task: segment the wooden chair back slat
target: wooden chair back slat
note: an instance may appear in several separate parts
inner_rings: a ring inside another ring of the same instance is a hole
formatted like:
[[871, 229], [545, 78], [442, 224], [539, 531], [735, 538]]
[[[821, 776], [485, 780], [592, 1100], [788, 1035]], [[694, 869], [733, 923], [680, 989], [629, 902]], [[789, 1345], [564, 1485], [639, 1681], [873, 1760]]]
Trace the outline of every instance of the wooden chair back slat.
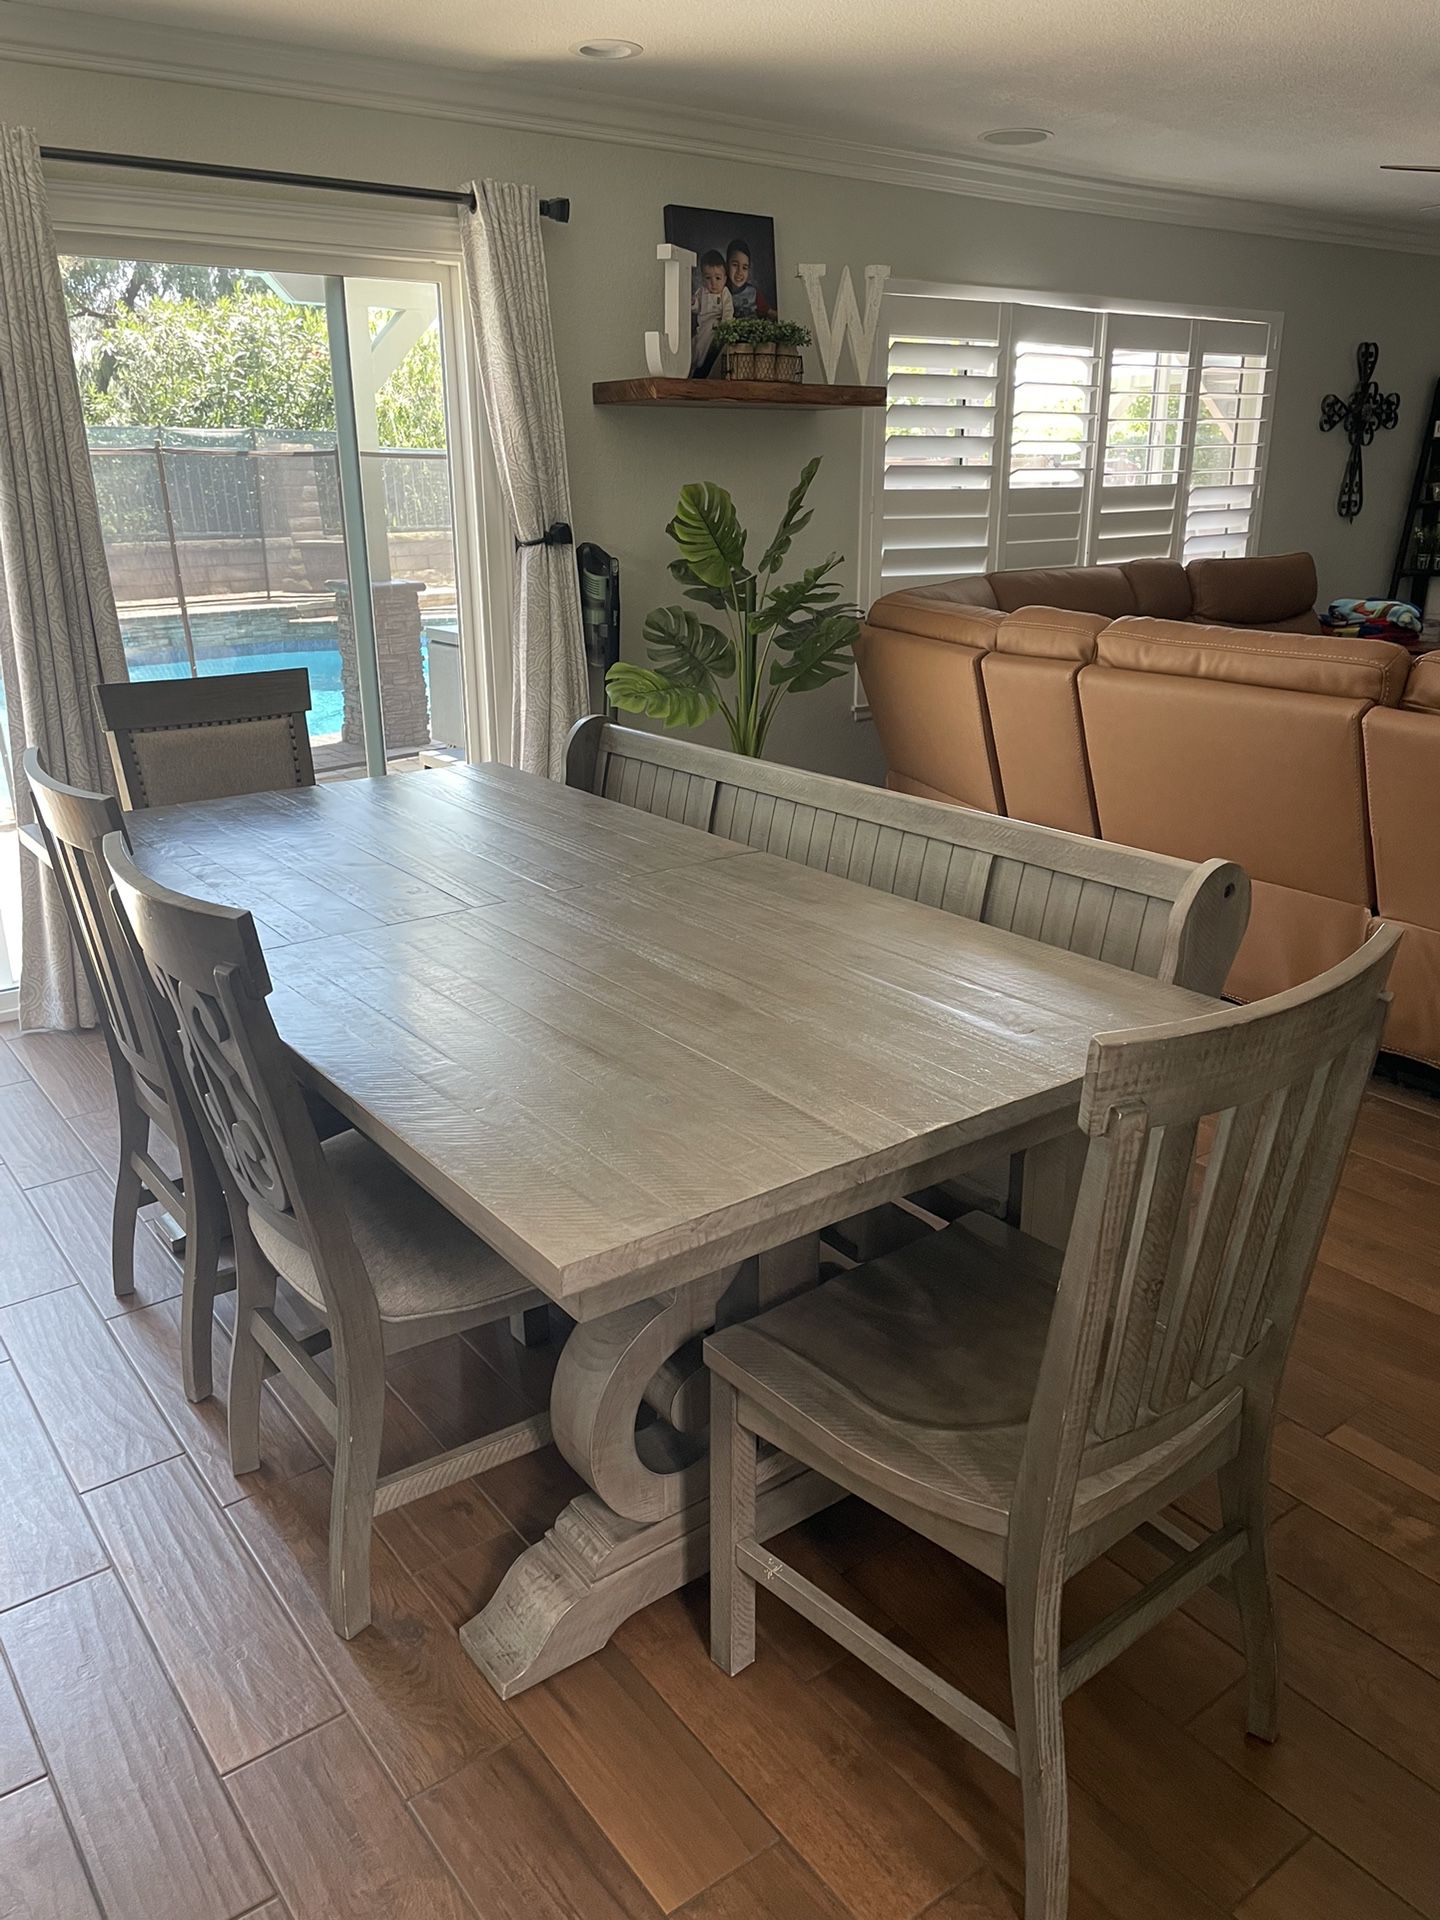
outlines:
[[[1107, 1463], [1141, 1451], [1258, 1364], [1283, 1362], [1378, 1044], [1388, 998], [1384, 989], [1399, 931], [1381, 927], [1357, 953], [1314, 982], [1251, 1008], [1229, 1009], [1171, 1029], [1099, 1037], [1093, 1045], [1082, 1105], [1082, 1123], [1092, 1138], [1076, 1228], [1067, 1250], [1060, 1292], [1090, 1331], [1090, 1340], [1071, 1340], [1069, 1357], [1047, 1354], [1041, 1390], [1066, 1394], [1070, 1412]], [[1205, 1122], [1213, 1123], [1202, 1168], [1196, 1157]]]
[[846, 879], [1199, 991], [1219, 992], [1238, 946], [1248, 917], [1248, 883], [1239, 868], [1217, 861], [1196, 865], [995, 816], [717, 751], [682, 739], [619, 727], [593, 715], [573, 729], [567, 752], [566, 783]]

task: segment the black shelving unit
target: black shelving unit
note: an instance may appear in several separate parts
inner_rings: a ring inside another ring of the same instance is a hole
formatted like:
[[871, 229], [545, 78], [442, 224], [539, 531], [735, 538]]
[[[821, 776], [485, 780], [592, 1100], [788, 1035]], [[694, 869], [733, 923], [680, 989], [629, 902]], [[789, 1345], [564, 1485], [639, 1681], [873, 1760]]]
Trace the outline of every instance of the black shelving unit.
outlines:
[[1440, 576], [1440, 380], [1437, 381], [1408, 506], [1397, 549], [1389, 597], [1423, 606], [1429, 581]]

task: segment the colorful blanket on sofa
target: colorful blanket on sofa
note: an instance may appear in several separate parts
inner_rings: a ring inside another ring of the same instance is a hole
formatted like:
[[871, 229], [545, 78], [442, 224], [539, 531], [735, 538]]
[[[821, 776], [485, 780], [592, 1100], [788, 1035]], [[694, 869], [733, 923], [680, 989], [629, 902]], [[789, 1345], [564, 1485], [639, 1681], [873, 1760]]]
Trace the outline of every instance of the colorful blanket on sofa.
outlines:
[[1319, 618], [1326, 633], [1339, 637], [1363, 637], [1395, 641], [1415, 651], [1420, 641], [1422, 625], [1422, 611], [1412, 604], [1395, 601], [1374, 599], [1336, 599]]

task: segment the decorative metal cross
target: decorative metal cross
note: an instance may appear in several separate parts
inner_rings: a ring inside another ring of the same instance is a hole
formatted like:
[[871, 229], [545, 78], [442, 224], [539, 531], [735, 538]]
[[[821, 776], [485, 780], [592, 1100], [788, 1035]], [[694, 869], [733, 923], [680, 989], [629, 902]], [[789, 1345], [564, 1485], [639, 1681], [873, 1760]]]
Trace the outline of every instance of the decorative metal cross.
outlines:
[[1319, 427], [1327, 432], [1343, 424], [1351, 448], [1337, 498], [1337, 513], [1350, 522], [1360, 514], [1364, 500], [1362, 450], [1372, 442], [1377, 430], [1394, 428], [1398, 423], [1399, 393], [1383, 393], [1374, 377], [1380, 351], [1376, 342], [1361, 342], [1356, 353], [1358, 382], [1348, 401], [1333, 393], [1323, 398]]

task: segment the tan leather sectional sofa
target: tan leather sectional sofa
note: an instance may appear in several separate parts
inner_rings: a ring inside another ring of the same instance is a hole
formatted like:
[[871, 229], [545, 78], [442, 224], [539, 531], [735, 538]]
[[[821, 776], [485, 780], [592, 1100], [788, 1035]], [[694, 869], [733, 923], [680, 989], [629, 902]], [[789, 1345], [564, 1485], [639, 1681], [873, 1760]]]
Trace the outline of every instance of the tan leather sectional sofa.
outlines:
[[[1275, 561], [1202, 562], [1185, 571], [1162, 562], [1048, 573], [1041, 591], [1092, 602], [1091, 607], [998, 603], [1013, 598], [1013, 574], [984, 582], [998, 604], [977, 602], [975, 580], [891, 594], [872, 607], [856, 656], [888, 764], [891, 787], [1196, 860], [1218, 855], [1242, 863], [1254, 882], [1251, 925], [1228, 984], [1235, 998], [1255, 999], [1313, 976], [1356, 947], [1376, 915], [1407, 928], [1391, 983], [1395, 999], [1385, 1044], [1392, 1051], [1440, 1067], [1440, 653], [1416, 660], [1392, 643], [1330, 638], [1301, 628], [1293, 606], [1286, 626], [1200, 624], [1192, 608], [1278, 606], [1281, 594], [1246, 595], [1246, 580], [1196, 580], [1200, 567], [1282, 570], [1309, 556]], [[1117, 582], [1073, 577], [1121, 574], [1138, 608], [1113, 615]], [[1191, 614], [1154, 615], [1157, 600], [1180, 606], [1178, 574], [1190, 591]]]
[[1008, 570], [956, 580], [889, 597], [1010, 612], [1040, 604], [1117, 617], [1140, 616], [1278, 631], [1322, 632], [1315, 608], [1318, 581], [1312, 555], [1302, 551], [1283, 555], [1201, 559], [1184, 566], [1169, 560], [1139, 560], [1116, 565]]

